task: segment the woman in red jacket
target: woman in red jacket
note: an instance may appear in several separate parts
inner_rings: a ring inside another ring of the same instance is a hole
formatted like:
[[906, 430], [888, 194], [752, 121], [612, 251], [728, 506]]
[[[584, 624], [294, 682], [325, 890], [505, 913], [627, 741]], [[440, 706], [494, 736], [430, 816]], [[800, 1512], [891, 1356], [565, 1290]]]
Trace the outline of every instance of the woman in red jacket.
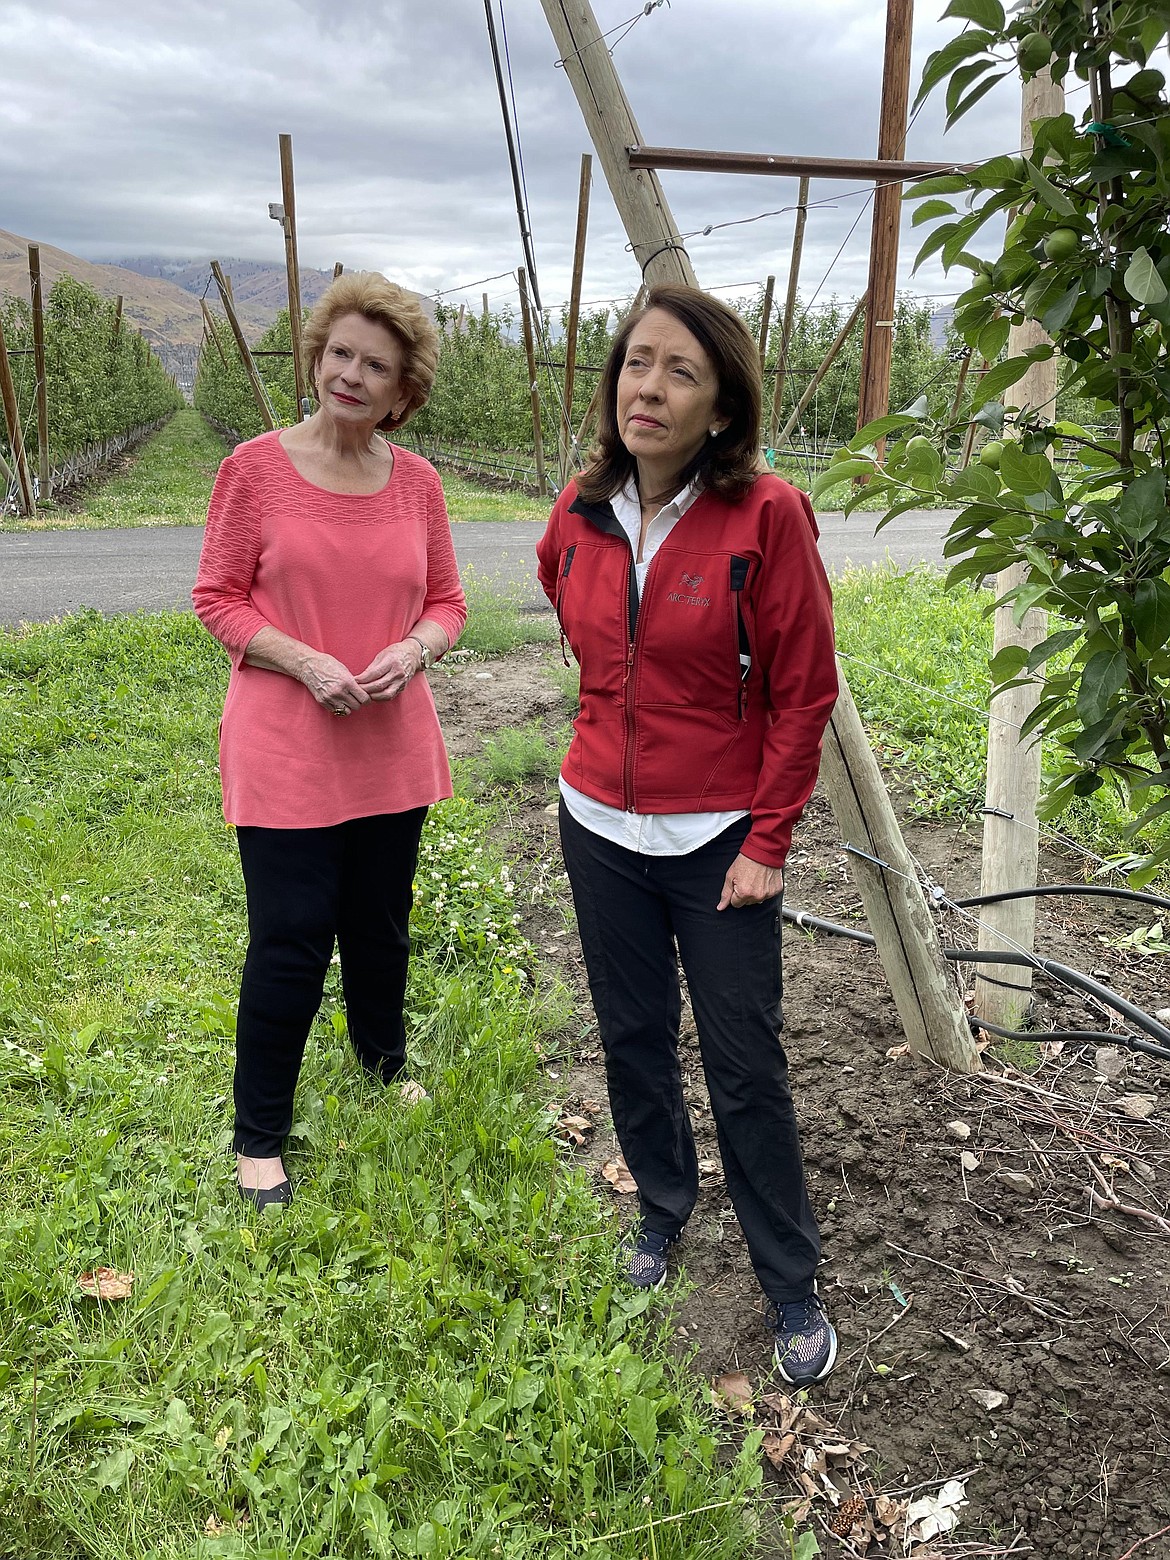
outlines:
[[626, 1274], [635, 1285], [657, 1288], [698, 1194], [697, 1159], [678, 1066], [680, 957], [688, 984], [729, 1193], [770, 1308], [778, 1367], [787, 1380], [801, 1386], [829, 1374], [838, 1342], [814, 1289], [821, 1242], [807, 1193], [781, 1032], [781, 875], [793, 828], [816, 782], [822, 734], [837, 694], [829, 587], [817, 551], [815, 522], [807, 497], [759, 467], [761, 382], [756, 343], [734, 311], [695, 289], [661, 285], [622, 324], [602, 375], [600, 439], [583, 473], [561, 493], [538, 549], [541, 582], [581, 670], [581, 709], [561, 775], [561, 836], [606, 1062], [611, 1106], [619, 1142], [639, 1188], [641, 1221], [626, 1250]]

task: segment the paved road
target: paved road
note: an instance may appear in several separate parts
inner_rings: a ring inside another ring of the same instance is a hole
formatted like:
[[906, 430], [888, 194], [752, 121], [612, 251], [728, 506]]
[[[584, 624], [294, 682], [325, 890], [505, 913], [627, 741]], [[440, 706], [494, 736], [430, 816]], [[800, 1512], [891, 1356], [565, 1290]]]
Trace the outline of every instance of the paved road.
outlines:
[[[187, 607], [203, 534], [200, 527], [57, 531], [0, 534], [0, 624], [42, 621], [88, 606], [112, 613]], [[924, 562], [942, 564], [942, 540], [951, 516], [941, 511], [910, 511], [874, 537], [874, 516], [827, 514], [819, 517], [822, 531], [821, 552], [830, 571], [839, 572], [847, 565], [891, 561], [900, 566]], [[533, 522], [466, 522], [454, 526], [458, 562], [467, 577], [514, 594], [524, 606], [541, 607], [545, 604], [536, 582], [533, 549], [541, 528]]]

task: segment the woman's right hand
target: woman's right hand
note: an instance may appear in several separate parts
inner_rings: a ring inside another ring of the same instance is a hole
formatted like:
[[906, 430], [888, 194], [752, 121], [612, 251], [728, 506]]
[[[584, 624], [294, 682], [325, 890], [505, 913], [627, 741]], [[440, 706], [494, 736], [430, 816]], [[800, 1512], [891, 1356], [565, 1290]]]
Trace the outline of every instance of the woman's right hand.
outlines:
[[344, 664], [324, 652], [309, 651], [302, 659], [297, 671], [298, 678], [323, 708], [337, 714], [350, 713], [369, 702], [369, 696]]

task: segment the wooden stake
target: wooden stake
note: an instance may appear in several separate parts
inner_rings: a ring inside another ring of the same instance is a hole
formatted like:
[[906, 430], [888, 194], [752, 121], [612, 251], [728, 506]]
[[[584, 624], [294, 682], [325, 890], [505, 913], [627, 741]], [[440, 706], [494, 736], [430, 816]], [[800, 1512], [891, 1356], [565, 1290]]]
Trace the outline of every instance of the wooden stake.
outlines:
[[38, 436], [38, 468], [40, 501], [45, 502], [51, 497], [51, 473], [49, 457], [49, 433], [46, 362], [43, 307], [43, 288], [39, 244], [29, 243], [28, 257], [33, 334]]
[[116, 344], [120, 336], [124, 302], [123, 295], [117, 295], [115, 302], [115, 315], [112, 332], [111, 343], [112, 346]]
[[220, 341], [213, 317], [206, 303], [205, 298], [201, 298], [200, 302], [205, 324], [205, 330], [214, 344], [225, 369], [227, 368], [227, 359]]
[[455, 334], [461, 334], [464, 328], [467, 313], [466, 304], [461, 303], [458, 317], [456, 323], [455, 330]]
[[888, 179], [915, 180], [950, 171], [969, 171], [979, 165], [966, 163], [909, 161], [902, 159], [847, 159], [760, 153], [744, 153], [655, 146], [629, 145], [627, 163], [631, 170], [662, 170], [727, 173], [807, 178], [844, 179], [854, 183], [879, 182]]
[[784, 390], [789, 367], [789, 356], [795, 319], [803, 243], [808, 211], [809, 179], [802, 176], [799, 187], [798, 202], [783, 319], [781, 340], [773, 389], [771, 420], [770, 446], [775, 448], [783, 402]]
[[[888, 412], [896, 290], [902, 187], [900, 183], [879, 184], [874, 194], [868, 290], [872, 306], [867, 312], [863, 345], [858, 417], [858, 428]], [[886, 41], [878, 143], [878, 159], [898, 159], [904, 155], [909, 101], [913, 0], [887, 0]]]
[[[689, 259], [677, 244], [678, 229], [654, 175], [631, 173], [623, 149], [639, 137], [609, 52], [593, 45], [601, 33], [587, 0], [540, 0], [588, 126], [629, 239], [647, 282], [676, 281], [697, 285]], [[879, 955], [887, 971], [903, 1025], [916, 1046], [965, 1070], [976, 1070], [979, 1061], [966, 1030], [965, 1015], [945, 967], [922, 892], [915, 881], [905, 885], [906, 892], [888, 894], [889, 913], [872, 922]], [[855, 710], [847, 716], [852, 703], [843, 674], [840, 679], [844, 712], [832, 729], [841, 762], [824, 766], [824, 784], [844, 839], [881, 843], [880, 859], [895, 865], [906, 858], [905, 847], [875, 759]], [[868, 776], [859, 797], [852, 778], [864, 769]]]
[[297, 404], [296, 421], [300, 421], [307, 392], [302, 361], [302, 328], [303, 314], [301, 298], [295, 210], [295, 185], [293, 169], [292, 136], [283, 132], [279, 138], [286, 270], [291, 345], [293, 361], [295, 391]]
[[763, 375], [765, 369], [769, 328], [773, 299], [775, 276], [770, 274], [766, 279], [765, 290], [758, 344], [761, 373]]
[[641, 144], [642, 137], [607, 50], [596, 43], [602, 32], [588, 0], [540, 0], [544, 13], [596, 150], [643, 279], [650, 285], [660, 282], [697, 286], [694, 270], [677, 236], [678, 232], [655, 171], [630, 172], [627, 148]]
[[781, 448], [787, 441], [816, 392], [842, 350], [858, 321], [868, 307], [868, 294], [863, 294], [827, 351], [822, 361], [774, 442], [774, 448]]
[[[1019, 728], [1038, 703], [1042, 685], [1036, 680], [996, 695], [991, 703], [980, 894], [996, 893], [1036, 885], [1039, 844], [1036, 813], [1041, 781], [1041, 744], [1036, 738], [1020, 741]], [[1023, 1028], [1031, 1005], [1032, 970], [1021, 966], [980, 965], [975, 978], [975, 1013], [1002, 1027]], [[1013, 949], [1034, 950], [1036, 901], [1029, 898], [981, 907], [979, 949], [991, 952]], [[1023, 84], [1021, 145], [1028, 156], [1033, 148], [1032, 121], [1061, 114], [1064, 108], [1064, 91], [1047, 69]], [[1011, 605], [995, 609], [994, 652], [1013, 644], [1032, 649], [1047, 636], [1047, 613], [1031, 608], [1017, 624]], [[1058, 358], [1032, 364], [1010, 395], [1013, 403], [1053, 412], [1058, 376]], [[1050, 339], [1035, 321], [1026, 320], [1009, 332], [1008, 356], [1017, 356]], [[997, 597], [1023, 582], [1028, 568], [1022, 563], [998, 574], [995, 583]]]
[[3, 325], [3, 316], [0, 312], [0, 398], [2, 402], [8, 438], [17, 477], [22, 513], [30, 519], [35, 517], [36, 509], [20, 418], [19, 407], [9, 361]]
[[339, 261], [335, 263], [333, 271], [333, 280], [337, 280], [343, 273], [343, 263]]
[[526, 271], [522, 266], [517, 273], [520, 297], [523, 334], [528, 368], [538, 489], [540, 496], [547, 496], [547, 487], [544, 462], [539, 392], [537, 380], [533, 334]]
[[241, 361], [251, 386], [255, 401], [266, 429], [270, 431], [276, 427], [277, 421], [249, 348], [245, 339], [236, 313], [229, 283], [218, 261], [212, 260], [211, 267], [236, 344]]
[[591, 183], [592, 155], [582, 153], [569, 313], [565, 343], [564, 398], [560, 443], [560, 478], [562, 486], [567, 482], [573, 465], [572, 406], [581, 296]]
[[489, 316], [489, 301], [488, 294], [485, 290], [482, 295], [482, 318], [486, 321]]
[[952, 978], [946, 967], [934, 922], [851, 693], [842, 678], [841, 692], [825, 735], [820, 777], [828, 790], [891, 990], [912, 1051], [944, 1066], [967, 1073], [980, 1071], [980, 1060]]

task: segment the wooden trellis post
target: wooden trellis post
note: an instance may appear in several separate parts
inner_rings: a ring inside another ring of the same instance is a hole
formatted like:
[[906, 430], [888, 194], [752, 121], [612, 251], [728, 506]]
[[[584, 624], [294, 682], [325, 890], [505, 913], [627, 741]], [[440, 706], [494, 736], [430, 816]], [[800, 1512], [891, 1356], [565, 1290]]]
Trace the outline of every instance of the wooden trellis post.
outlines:
[[582, 154], [569, 309], [565, 340], [564, 394], [560, 444], [560, 478], [562, 486], [568, 481], [573, 463], [572, 407], [584, 259], [587, 231], [592, 168], [592, 156], [587, 153]]
[[758, 341], [761, 375], [763, 375], [765, 369], [770, 319], [772, 310], [775, 279], [774, 274], [769, 274], [766, 279], [759, 336]]
[[39, 495], [42, 503], [51, 497], [51, 471], [49, 457], [49, 431], [43, 301], [43, 286], [39, 244], [29, 243], [28, 258], [33, 335], [38, 437], [38, 461]]
[[[1039, 840], [1036, 811], [1041, 782], [1041, 746], [1038, 738], [1020, 742], [1020, 727], [1039, 701], [1042, 685], [1037, 681], [998, 693], [991, 702], [980, 893], [991, 894], [1032, 886], [1037, 882]], [[1010, 1030], [1023, 1028], [1031, 1003], [1033, 971], [1025, 966], [980, 965], [975, 978], [975, 1014]], [[1036, 901], [1030, 897], [982, 907], [979, 949], [995, 953], [1014, 947], [1034, 952]], [[1026, 156], [1032, 153], [1034, 120], [1059, 115], [1064, 109], [1064, 90], [1047, 69], [1022, 85], [1022, 144]], [[1032, 607], [1018, 624], [1010, 604], [995, 610], [994, 652], [1013, 644], [1033, 649], [1048, 635], [1047, 613]], [[1053, 412], [1058, 380], [1058, 359], [1031, 364], [1011, 394], [1014, 403]], [[1050, 339], [1036, 321], [1026, 320], [1009, 332], [1008, 356], [1017, 356]], [[1017, 564], [997, 575], [994, 589], [999, 597], [1023, 582], [1027, 565]]]
[[281, 222], [285, 241], [286, 278], [295, 391], [297, 404], [296, 419], [299, 423], [302, 416], [306, 390], [302, 360], [302, 309], [297, 242], [294, 183], [291, 135], [283, 133], [278, 136], [282, 186]]
[[23, 515], [29, 518], [35, 517], [35, 504], [31, 479], [29, 471], [17, 397], [11, 371], [3, 325], [3, 317], [0, 313], [0, 399], [2, 403], [13, 464], [16, 473]]
[[804, 234], [807, 220], [809, 188], [809, 178], [802, 175], [799, 185], [797, 209], [783, 318], [781, 326], [781, 339], [773, 386], [769, 445], [775, 448], [782, 409], [784, 390], [788, 369], [797, 300]]
[[245, 372], [248, 379], [265, 428], [270, 432], [277, 426], [276, 418], [243, 333], [236, 312], [229, 282], [225, 276], [218, 261], [212, 260], [211, 267]]
[[209, 336], [216, 348], [224, 368], [227, 369], [227, 359], [218, 335], [213, 318], [203, 297], [200, 301], [205, 327], [205, 334]]
[[[916, 1050], [947, 1066], [975, 1072], [981, 1066], [955, 986], [947, 970], [930, 913], [916, 879], [872, 749], [842, 675], [842, 694], [827, 733], [822, 779], [846, 845], [870, 858], [851, 857], [878, 949], [907, 1037]], [[640, 143], [639, 131], [608, 51], [591, 46], [602, 33], [587, 0], [540, 0], [557, 48], [602, 162], [613, 197], [646, 282], [677, 281], [696, 287], [696, 277], [656, 175], [650, 169], [632, 170], [626, 148]]]
[[526, 270], [522, 266], [517, 272], [521, 309], [522, 325], [528, 372], [538, 490], [541, 496], [547, 495], [547, 483], [545, 471], [541, 422], [540, 400], [536, 370], [534, 342]]

